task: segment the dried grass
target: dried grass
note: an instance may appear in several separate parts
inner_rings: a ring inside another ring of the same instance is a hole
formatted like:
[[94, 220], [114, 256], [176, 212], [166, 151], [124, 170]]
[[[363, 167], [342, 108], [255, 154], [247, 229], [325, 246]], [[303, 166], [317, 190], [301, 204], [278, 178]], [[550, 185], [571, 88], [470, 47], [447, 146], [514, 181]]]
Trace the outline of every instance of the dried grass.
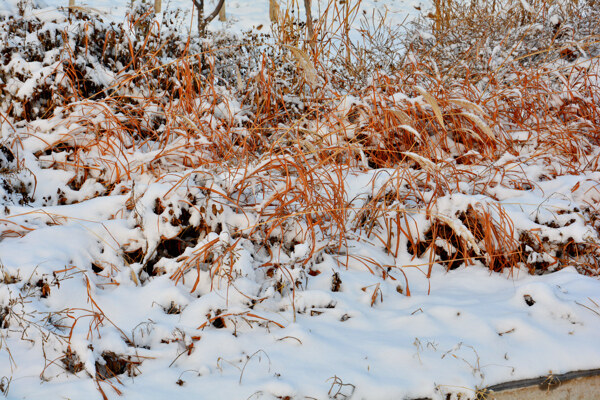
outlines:
[[[591, 54], [566, 61], [563, 44], [542, 50], [508, 48], [506, 58], [498, 64], [489, 56], [479, 67], [486, 40], [504, 42], [518, 34], [524, 48], [530, 42], [530, 25], [551, 11], [574, 17], [586, 10], [556, 2], [529, 2], [535, 11], [513, 7], [497, 13], [500, 2], [487, 2], [468, 8], [440, 0], [428, 28], [435, 44], [417, 35], [406, 46], [410, 52], [401, 63], [384, 63], [388, 69], [375, 70], [360, 55], [360, 46], [349, 42], [349, 29], [358, 9], [330, 2], [312, 28], [313, 46], [305, 46], [306, 29], [271, 1], [276, 42], [269, 45], [231, 42], [192, 53], [187, 47], [166, 65], [159, 60], [165, 44], [155, 37], [151, 26], [142, 26], [144, 15], [132, 24], [146, 32], [142, 44], [128, 43], [128, 62], [112, 85], [96, 88], [77, 64], [76, 49], [63, 48], [64, 83], [58, 96], [37, 115], [23, 105], [23, 114], [5, 110], [3, 119], [44, 119], [56, 134], [51, 142], [34, 126], [9, 145], [16, 150], [24, 139], [44, 142], [36, 156], [48, 167], [75, 173], [70, 185], [75, 192], [89, 179], [101, 184], [105, 194], [118, 194], [140, 175], [156, 182], [177, 175], [177, 182], [157, 205], [183, 192], [185, 197], [174, 209], [199, 212], [201, 219], [195, 224], [180, 216], [170, 216], [176, 235], [160, 238], [153, 252], [138, 247], [127, 249], [130, 254], [140, 253], [133, 264], [141, 264], [135, 282], [141, 284], [154, 275], [168, 273], [173, 282], [197, 292], [207, 278], [211, 289], [234, 288], [240, 251], [248, 245], [261, 251], [261, 271], [279, 293], [292, 297], [321, 257], [332, 254], [343, 268], [357, 262], [373, 274], [392, 280], [400, 269], [351, 252], [349, 241], [371, 242], [395, 259], [408, 252], [416, 264], [426, 265], [429, 276], [435, 263], [450, 269], [478, 263], [498, 273], [521, 267], [538, 274], [572, 265], [585, 274], [598, 275], [598, 236], [586, 242], [558, 241], [519, 228], [498, 197], [498, 188], [527, 191], [543, 179], [526, 176], [525, 168], [535, 161], [549, 180], [560, 175], [589, 173], [598, 170], [600, 138], [600, 100], [598, 92], [597, 36], [577, 39]], [[71, 332], [81, 318], [90, 318], [89, 335], [109, 321], [90, 295], [91, 310], [69, 310]], [[241, 62], [230, 77], [221, 72], [223, 54], [238, 50], [252, 52], [255, 69], [249, 73]], [[198, 327], [207, 330], [216, 321], [243, 319], [250, 323], [279, 324], [249, 311], [213, 315]], [[474, 38], [469, 48], [443, 53], [440, 47], [459, 43], [456, 28], [463, 23]], [[448, 211], [441, 206], [456, 193], [487, 199]], [[352, 174], [372, 173], [371, 185], [351, 200]], [[4, 217], [2, 236], [23, 235], [34, 229]], [[598, 231], [598, 210], [591, 205], [588, 210], [569, 210]], [[222, 227], [221, 218], [230, 215], [248, 221], [247, 227]], [[126, 212], [135, 212], [141, 197], [132, 190]], [[167, 270], [157, 264], [161, 257], [176, 260], [177, 267]], [[105, 36], [100, 57], [116, 57], [108, 52], [112, 38]], [[368, 289], [374, 307], [382, 294], [378, 285]], [[513, 17], [517, 23], [486, 33], [481, 26], [497, 27]], [[533, 253], [552, 256], [554, 264], [537, 262]], [[262, 300], [246, 294], [253, 304]], [[95, 38], [80, 38], [80, 45]], [[308, 251], [296, 251], [306, 243]], [[288, 262], [279, 262], [283, 252]]]

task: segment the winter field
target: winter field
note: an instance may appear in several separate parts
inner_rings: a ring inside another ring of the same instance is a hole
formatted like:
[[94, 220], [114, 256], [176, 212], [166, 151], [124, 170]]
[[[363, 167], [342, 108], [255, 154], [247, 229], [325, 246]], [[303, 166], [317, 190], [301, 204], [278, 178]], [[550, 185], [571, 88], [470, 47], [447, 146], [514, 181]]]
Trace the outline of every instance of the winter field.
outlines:
[[[153, 2], [78, 1], [70, 11], [66, 0], [0, 0], [0, 392], [10, 399], [392, 399], [471, 400], [488, 398], [489, 388], [500, 383], [542, 377], [551, 384], [557, 374], [600, 368], [600, 2], [593, 0], [366, 1], [312, 0], [312, 23], [307, 23], [304, 2], [226, 0], [226, 12], [201, 30], [190, 0], [163, 1], [161, 13], [154, 13]], [[204, 16], [212, 12], [217, 1], [206, 1]]]

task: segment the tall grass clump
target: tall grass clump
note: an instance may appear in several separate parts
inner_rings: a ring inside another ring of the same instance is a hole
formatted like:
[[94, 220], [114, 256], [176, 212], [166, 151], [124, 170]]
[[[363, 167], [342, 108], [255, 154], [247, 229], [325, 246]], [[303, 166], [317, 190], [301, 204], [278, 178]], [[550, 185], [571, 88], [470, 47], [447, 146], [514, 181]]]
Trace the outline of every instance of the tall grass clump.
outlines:
[[[128, 198], [113, 219], [126, 218], [134, 235], [114, 249], [115, 257], [79, 268], [94, 278], [86, 281], [91, 305], [94, 285], [118, 285], [124, 268], [129, 284], [144, 285], [163, 274], [198, 297], [221, 289], [228, 308], [231, 295], [243, 298], [228, 309], [213, 309], [198, 325], [199, 329], [223, 328], [230, 321], [244, 320], [249, 324], [278, 325], [254, 309], [272, 297], [291, 298], [289, 307], [296, 316], [296, 292], [305, 289], [313, 277], [327, 272], [323, 265], [333, 260], [332, 291], [342, 290], [339, 270], [360, 267], [383, 279], [406, 279], [405, 268], [418, 268], [429, 278], [436, 268], [453, 269], [477, 265], [502, 274], [519, 269], [542, 275], [571, 265], [587, 275], [599, 275], [600, 216], [597, 172], [600, 164], [599, 15], [596, 2], [486, 0], [459, 2], [438, 0], [432, 12], [404, 27], [389, 25], [384, 14], [361, 15], [359, 1], [329, 2], [308, 22], [298, 19], [299, 2], [284, 7], [271, 1], [271, 34], [250, 33], [237, 37], [218, 32], [183, 36], [175, 27], [182, 20], [176, 11], [159, 23], [151, 6], [137, 1], [124, 26], [110, 25], [88, 10], [76, 9], [61, 22], [71, 21], [69, 30], [28, 15], [0, 21], [0, 39], [8, 48], [0, 53], [0, 130], [7, 133], [0, 149], [0, 181], [8, 202], [65, 205], [113, 194]], [[54, 197], [39, 198], [24, 161], [23, 151], [30, 151], [42, 169], [62, 170], [69, 179]], [[37, 226], [11, 224], [7, 218], [3, 235], [25, 236]], [[70, 346], [62, 358], [74, 373], [80, 366]], [[108, 321], [95, 304], [90, 332]], [[259, 289], [252, 294], [240, 283], [241, 278], [253, 281]], [[134, 375], [137, 358], [118, 369]], [[40, 39], [25, 50], [20, 43], [33, 34]], [[39, 62], [37, 74], [18, 65]], [[545, 200], [540, 204], [525, 204], [529, 194]], [[566, 189], [550, 182], [576, 182]], [[71, 314], [71, 333], [78, 319]]]
[[[225, 179], [217, 192], [221, 202], [243, 214], [254, 213], [255, 224], [248, 235], [254, 241], [311, 241], [311, 258], [333, 241], [338, 252], [349, 237], [375, 238], [395, 258], [403, 252], [452, 268], [476, 260], [497, 271], [527, 263], [531, 235], [512, 223], [498, 196], [500, 186], [512, 189], [534, 188], [536, 180], [515, 172], [534, 158], [548, 176], [585, 173], [597, 166], [598, 126], [597, 55], [598, 13], [590, 2], [439, 1], [432, 12], [403, 30], [390, 27], [383, 15], [360, 16], [359, 2], [329, 3], [309, 26], [296, 18], [290, 7], [273, 14], [273, 37], [250, 34], [241, 39], [214, 34], [202, 42], [168, 33], [153, 20], [152, 8], [142, 3], [129, 17], [128, 30], [137, 34], [134, 41], [125, 31], [107, 27], [76, 10], [76, 28], [41, 39], [38, 53], [60, 48], [46, 74], [56, 78], [49, 87], [42, 85], [25, 96], [7, 94], [13, 105], [2, 112], [16, 120], [45, 118], [63, 133], [36, 153], [45, 159], [58, 151], [67, 151], [67, 157], [51, 163], [52, 167], [76, 171], [70, 186], [76, 191], [87, 179], [95, 179], [108, 193], [141, 173], [159, 179], [175, 171], [202, 170]], [[382, 170], [391, 174], [361, 203], [348, 198], [347, 178], [352, 173]], [[486, 200], [462, 209], [440, 211], [439, 201], [456, 195], [485, 196]], [[564, 242], [537, 248], [553, 255], [557, 266], [569, 264]], [[584, 264], [593, 263], [596, 245], [587, 242], [576, 258]], [[89, 73], [91, 67], [113, 78], [104, 81]], [[152, 155], [141, 160], [132, 156], [141, 151]], [[530, 271], [545, 270], [550, 266], [530, 265]], [[407, 230], [415, 212], [417, 227]], [[594, 211], [592, 205], [585, 219], [591, 222]], [[37, 27], [29, 23], [29, 35]]]

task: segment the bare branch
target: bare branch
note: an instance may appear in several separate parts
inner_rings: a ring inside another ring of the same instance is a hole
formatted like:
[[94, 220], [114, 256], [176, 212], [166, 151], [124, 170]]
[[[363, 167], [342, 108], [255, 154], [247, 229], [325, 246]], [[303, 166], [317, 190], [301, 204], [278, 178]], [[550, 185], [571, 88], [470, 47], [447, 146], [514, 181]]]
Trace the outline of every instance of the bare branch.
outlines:
[[205, 20], [204, 22], [205, 24], [206, 25], [212, 21], [219, 13], [225, 2], [225, 0], [220, 0], [215, 9]]

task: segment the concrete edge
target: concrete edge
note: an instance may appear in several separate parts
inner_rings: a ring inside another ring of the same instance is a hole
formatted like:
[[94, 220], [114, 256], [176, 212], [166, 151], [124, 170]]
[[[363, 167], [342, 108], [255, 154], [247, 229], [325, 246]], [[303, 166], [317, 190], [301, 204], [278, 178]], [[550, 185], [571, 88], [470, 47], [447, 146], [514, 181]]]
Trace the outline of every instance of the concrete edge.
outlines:
[[491, 386], [477, 395], [477, 400], [588, 400], [600, 398], [600, 369], [576, 371], [563, 374], [553, 375], [531, 379], [515, 381]]
[[[594, 369], [573, 371], [562, 374], [551, 374], [534, 378], [506, 382], [494, 385], [481, 389], [476, 392], [475, 400], [583, 400], [600, 399], [600, 369]], [[433, 400], [429, 398], [419, 398], [411, 400]]]

